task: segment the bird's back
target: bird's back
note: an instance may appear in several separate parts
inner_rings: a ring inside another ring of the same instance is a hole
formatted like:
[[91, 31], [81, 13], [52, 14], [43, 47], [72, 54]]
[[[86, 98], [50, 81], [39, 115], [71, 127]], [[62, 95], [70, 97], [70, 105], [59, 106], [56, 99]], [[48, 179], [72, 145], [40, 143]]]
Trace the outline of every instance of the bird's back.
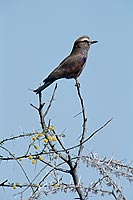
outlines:
[[69, 78], [77, 78], [81, 73], [84, 67], [87, 57], [88, 56], [84, 56], [81, 54], [78, 54], [74, 55], [70, 55], [63, 60], [55, 70], [51, 72], [49, 76], [44, 80], [45, 83], [46, 79], [50, 79], [49, 80], [54, 78], [58, 79], [63, 78], [71, 79]]

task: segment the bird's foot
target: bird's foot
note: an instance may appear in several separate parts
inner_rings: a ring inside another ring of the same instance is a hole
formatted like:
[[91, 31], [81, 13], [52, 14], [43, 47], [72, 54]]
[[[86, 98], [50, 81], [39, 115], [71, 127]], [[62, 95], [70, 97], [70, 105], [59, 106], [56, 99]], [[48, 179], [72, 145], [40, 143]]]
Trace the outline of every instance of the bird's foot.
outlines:
[[79, 88], [80, 88], [80, 83], [77, 78], [76, 80], [75, 78], [76, 83], [75, 86]]

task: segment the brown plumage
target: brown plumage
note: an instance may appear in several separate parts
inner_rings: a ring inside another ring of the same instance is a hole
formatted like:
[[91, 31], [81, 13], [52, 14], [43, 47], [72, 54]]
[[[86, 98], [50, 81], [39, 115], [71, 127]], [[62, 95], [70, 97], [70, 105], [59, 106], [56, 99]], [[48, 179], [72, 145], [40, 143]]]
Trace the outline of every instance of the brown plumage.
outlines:
[[81, 73], [85, 65], [87, 58], [88, 51], [90, 47], [90, 45], [95, 43], [98, 41], [89, 40], [91, 39], [87, 36], [83, 36], [79, 38], [75, 41], [75, 42], [72, 50], [69, 56], [64, 59], [59, 65], [59, 66], [52, 71], [48, 76], [47, 78], [43, 80], [44, 84], [38, 88], [33, 91], [37, 94], [39, 93], [46, 88], [51, 84], [58, 79], [65, 78], [70, 79], [72, 78], [76, 79]]

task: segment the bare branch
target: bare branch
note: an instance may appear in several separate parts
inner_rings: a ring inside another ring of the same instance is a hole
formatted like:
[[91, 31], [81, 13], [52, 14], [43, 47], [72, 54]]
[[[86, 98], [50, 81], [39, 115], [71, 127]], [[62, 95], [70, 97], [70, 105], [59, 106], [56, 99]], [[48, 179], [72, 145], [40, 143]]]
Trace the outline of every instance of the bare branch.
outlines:
[[33, 186], [32, 188], [31, 183], [29, 177], [28, 177], [26, 172], [21, 164], [9, 150], [4, 147], [0, 147], [9, 153], [9, 155], [11, 155], [16, 161], [20, 167], [26, 178], [32, 190], [33, 191], [34, 191]]
[[[97, 133], [104, 128], [106, 127], [104, 126], [106, 126], [111, 122], [113, 118], [110, 119], [104, 124], [102, 126], [96, 130], [86, 139], [80, 144], [79, 142], [79, 144], [72, 147], [65, 149], [68, 151], [79, 147], [80, 145], [85, 143], [89, 140]], [[61, 150], [58, 152], [62, 152], [65, 150]]]
[[78, 157], [76, 162], [75, 163], [75, 167], [74, 165], [75, 169], [78, 165], [78, 161], [79, 163], [81, 153], [83, 149], [83, 142], [85, 138], [86, 124], [87, 120], [86, 116], [84, 103], [83, 99], [81, 95], [80, 89], [80, 85], [77, 79], [76, 80], [76, 84], [78, 95], [79, 97], [82, 110], [83, 123], [82, 127], [83, 126], [81, 138], [78, 152], [78, 156], [76, 157]]
[[57, 82], [54, 89], [54, 90], [52, 94], [52, 96], [50, 100], [49, 104], [43, 116], [45, 117], [48, 113], [52, 105], [52, 103], [54, 99], [55, 94], [57, 87]]
[[4, 186], [5, 184], [8, 180], [6, 178], [6, 180], [0, 183], [0, 186]]

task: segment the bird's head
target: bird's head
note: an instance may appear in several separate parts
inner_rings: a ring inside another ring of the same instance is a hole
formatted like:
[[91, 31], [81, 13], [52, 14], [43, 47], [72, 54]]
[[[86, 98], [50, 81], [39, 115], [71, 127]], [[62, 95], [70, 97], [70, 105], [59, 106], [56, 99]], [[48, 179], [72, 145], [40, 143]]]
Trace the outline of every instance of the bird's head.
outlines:
[[87, 36], [82, 36], [78, 38], [74, 43], [74, 45], [72, 50], [73, 54], [74, 52], [77, 53], [75, 52], [85, 51], [87, 53], [91, 45], [96, 43], [99, 41], [92, 40]]

